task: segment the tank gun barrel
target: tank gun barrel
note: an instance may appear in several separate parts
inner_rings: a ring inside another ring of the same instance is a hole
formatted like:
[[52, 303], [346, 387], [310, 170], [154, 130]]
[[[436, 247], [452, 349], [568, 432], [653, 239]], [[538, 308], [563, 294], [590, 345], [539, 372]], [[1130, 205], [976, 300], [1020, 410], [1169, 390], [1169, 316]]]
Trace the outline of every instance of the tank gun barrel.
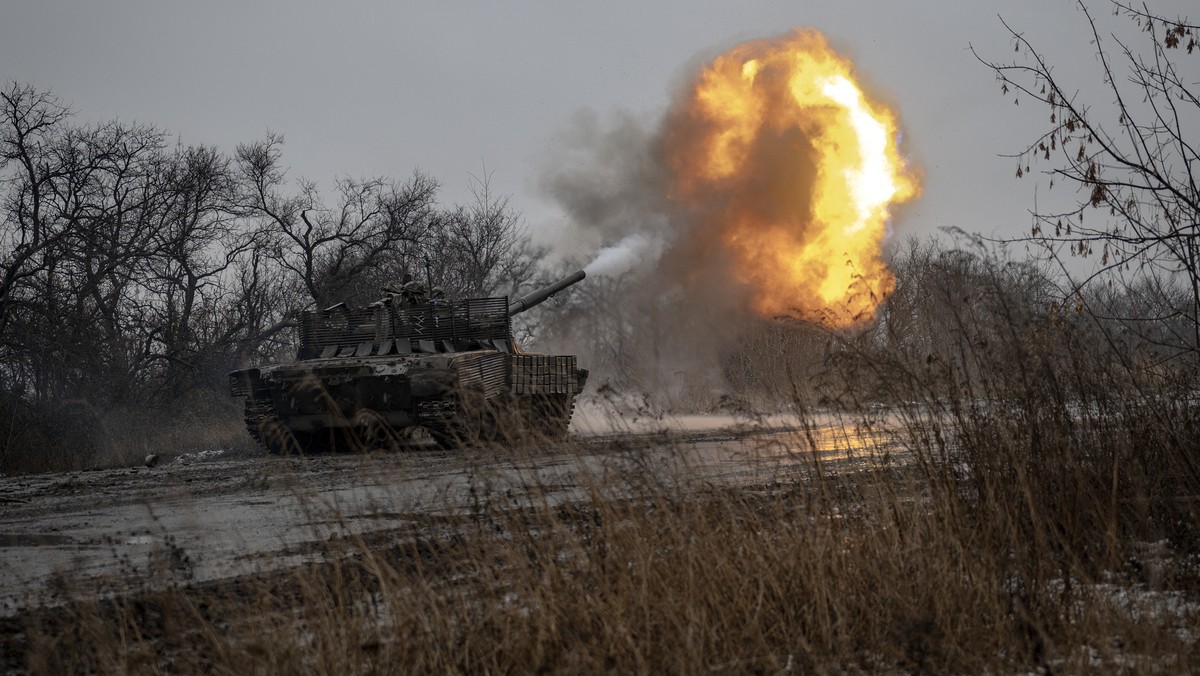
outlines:
[[532, 292], [511, 304], [509, 308], [509, 317], [526, 311], [547, 300], [559, 292], [583, 280], [586, 275], [583, 270], [579, 270], [547, 286]]

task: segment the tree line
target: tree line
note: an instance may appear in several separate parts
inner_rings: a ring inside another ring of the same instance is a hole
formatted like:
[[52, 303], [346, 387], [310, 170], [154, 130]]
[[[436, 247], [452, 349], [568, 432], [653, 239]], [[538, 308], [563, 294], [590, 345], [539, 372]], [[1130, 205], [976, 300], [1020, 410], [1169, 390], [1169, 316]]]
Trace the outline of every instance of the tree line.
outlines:
[[[1011, 63], [980, 59], [997, 78], [1002, 96], [1037, 101], [1050, 123], [1015, 155], [1018, 179], [1040, 173], [1049, 197], [1034, 211], [1030, 233], [998, 244], [1029, 246], [1036, 255], [1017, 261], [996, 253], [979, 237], [966, 247], [908, 240], [890, 252], [896, 287], [873, 322], [844, 333], [799, 321], [743, 318], [731, 335], [728, 318], [699, 316], [696, 302], [673, 307], [670, 295], [645, 298], [637, 270], [623, 277], [594, 277], [563, 298], [538, 334], [542, 345], [576, 353], [593, 372], [594, 392], [648, 395], [667, 408], [709, 409], [739, 402], [769, 406], [806, 399], [815, 405], [847, 397], [883, 401], [963, 393], [987, 379], [992, 395], [1023, 386], [1008, 377], [1069, 380], [1080, 375], [1122, 374], [1102, 387], [1191, 387], [1200, 371], [1200, 198], [1195, 130], [1200, 110], [1192, 56], [1200, 27], [1115, 1], [1113, 7], [1145, 40], [1141, 48], [1106, 33], [1082, 3], [1105, 101], [1085, 100], [1089, 89], [1057, 78], [1052, 65], [1022, 33], [1010, 28], [1017, 55]], [[440, 205], [436, 179], [417, 171], [406, 179], [339, 177], [331, 189], [287, 176], [281, 136], [269, 135], [226, 152], [210, 146], [180, 144], [161, 128], [127, 123], [77, 124], [71, 111], [50, 92], [13, 82], [0, 93], [0, 458], [17, 439], [49, 439], [51, 428], [72, 430], [118, 408], [173, 410], [195, 406], [197, 393], [223, 393], [225, 373], [243, 363], [291, 357], [294, 320], [302, 308], [368, 300], [407, 271], [455, 296], [510, 295], [579, 267], [580, 260], [552, 272], [538, 268], [544, 252], [531, 243], [508, 199], [491, 191], [486, 173], [475, 180], [473, 203]], [[1093, 260], [1090, 269], [1074, 265], [1072, 259]], [[519, 321], [538, 322], [537, 310]]]
[[407, 272], [455, 297], [512, 293], [532, 282], [542, 252], [530, 242], [519, 213], [490, 189], [487, 174], [474, 178], [474, 201], [464, 205], [441, 205], [438, 180], [417, 170], [406, 179], [337, 177], [330, 192], [311, 180], [289, 178], [283, 159], [283, 137], [274, 135], [239, 145], [231, 154], [209, 145], [184, 145], [165, 129], [120, 121], [86, 124], [54, 93], [15, 81], [0, 91], [0, 433], [0, 451], [32, 434], [44, 442], [60, 427], [71, 433], [107, 410], [134, 407], [169, 411], [199, 391], [223, 394], [225, 373], [245, 363], [289, 356], [298, 311], [343, 302], [368, 302]]

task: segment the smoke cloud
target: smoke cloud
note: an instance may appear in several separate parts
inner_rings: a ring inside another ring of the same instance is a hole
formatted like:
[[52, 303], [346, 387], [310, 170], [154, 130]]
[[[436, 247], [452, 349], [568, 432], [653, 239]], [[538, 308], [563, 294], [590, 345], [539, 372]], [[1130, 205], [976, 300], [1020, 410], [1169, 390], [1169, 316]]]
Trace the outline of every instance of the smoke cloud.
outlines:
[[798, 30], [778, 38], [742, 44], [706, 63], [658, 121], [621, 113], [604, 122], [589, 110], [576, 115], [545, 165], [542, 187], [567, 215], [576, 233], [565, 256], [594, 276], [587, 295], [592, 305], [574, 316], [584, 323], [568, 333], [590, 340], [596, 372], [671, 400], [721, 398], [729, 379], [726, 375], [753, 333], [777, 316], [803, 317], [843, 326], [869, 319], [894, 283], [881, 254], [891, 205], [915, 197], [920, 187], [896, 148], [896, 117], [861, 90], [851, 65], [815, 30]]
[[[666, 237], [670, 229], [665, 217], [665, 196], [668, 189], [667, 174], [657, 152], [657, 122], [641, 119], [626, 113], [602, 121], [596, 113], [585, 109], [577, 113], [546, 160], [542, 175], [542, 188], [568, 216], [572, 225], [588, 239], [601, 241], [600, 247], [609, 247], [631, 235], [642, 234], [651, 239]], [[572, 242], [570, 254], [589, 255], [587, 251], [578, 251], [579, 242]]]
[[[572, 237], [562, 253], [573, 267], [583, 267], [588, 274], [585, 291], [575, 296], [587, 302], [550, 336], [539, 337], [556, 349], [575, 352], [593, 373], [593, 384], [624, 393], [634, 392], [665, 408], [709, 408], [729, 391], [721, 375], [721, 355], [735, 345], [738, 331], [747, 316], [740, 289], [723, 267], [721, 249], [714, 241], [706, 246], [703, 222], [695, 212], [679, 210], [670, 200], [669, 172], [663, 157], [665, 119], [646, 120], [622, 113], [604, 121], [591, 111], [580, 112], [571, 122], [554, 154], [548, 156], [543, 169], [542, 188], [566, 214], [578, 237]], [[601, 243], [590, 251], [585, 248], [588, 242]]]

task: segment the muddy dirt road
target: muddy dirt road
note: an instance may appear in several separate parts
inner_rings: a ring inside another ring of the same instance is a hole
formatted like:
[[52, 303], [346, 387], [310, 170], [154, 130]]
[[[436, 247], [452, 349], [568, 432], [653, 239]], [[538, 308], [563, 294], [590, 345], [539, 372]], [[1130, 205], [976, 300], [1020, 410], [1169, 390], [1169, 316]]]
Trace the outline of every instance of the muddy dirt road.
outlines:
[[585, 430], [553, 449], [478, 448], [451, 452], [418, 445], [406, 452], [286, 458], [232, 455], [219, 450], [167, 458], [158, 466], [0, 478], [0, 617], [68, 594], [117, 592], [168, 581], [200, 581], [260, 573], [300, 563], [313, 555], [311, 545], [353, 535], [398, 528], [417, 515], [466, 513], [484, 501], [503, 500], [513, 505], [585, 499], [590, 488], [635, 476], [685, 490], [716, 484], [769, 484], [807, 470], [815, 456], [825, 464], [850, 470], [888, 450], [876, 431], [833, 423], [800, 433], [780, 419], [748, 422], [717, 419], [684, 419], [649, 430]]

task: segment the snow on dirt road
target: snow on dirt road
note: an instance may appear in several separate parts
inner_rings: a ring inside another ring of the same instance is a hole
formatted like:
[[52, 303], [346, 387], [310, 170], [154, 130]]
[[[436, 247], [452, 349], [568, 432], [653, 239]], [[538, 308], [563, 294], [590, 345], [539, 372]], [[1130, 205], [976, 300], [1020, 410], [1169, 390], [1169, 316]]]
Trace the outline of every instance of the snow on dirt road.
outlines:
[[0, 478], [0, 617], [30, 606], [51, 603], [62, 594], [118, 592], [164, 581], [203, 581], [259, 573], [301, 563], [313, 555], [310, 545], [338, 538], [398, 528], [418, 515], [467, 513], [483, 499], [502, 496], [514, 505], [586, 499], [590, 485], [635, 473], [683, 487], [722, 484], [768, 484], [800, 470], [814, 457], [847, 470], [888, 445], [877, 432], [831, 423], [797, 432], [783, 419], [694, 418], [627, 422], [620, 427], [581, 420], [574, 438], [549, 450], [478, 448], [452, 452], [419, 446], [406, 452], [283, 458], [251, 456], [234, 457], [218, 450], [169, 458], [156, 466]]

